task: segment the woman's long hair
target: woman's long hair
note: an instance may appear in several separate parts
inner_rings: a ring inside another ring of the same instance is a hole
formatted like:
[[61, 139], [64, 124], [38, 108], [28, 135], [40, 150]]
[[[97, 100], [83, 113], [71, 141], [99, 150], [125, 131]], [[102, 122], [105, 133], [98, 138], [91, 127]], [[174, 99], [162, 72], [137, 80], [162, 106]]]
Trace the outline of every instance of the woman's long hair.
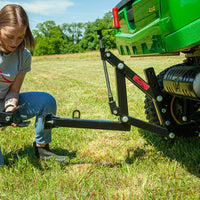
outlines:
[[33, 50], [35, 46], [35, 41], [32, 34], [30, 29], [28, 17], [24, 9], [19, 5], [13, 4], [9, 4], [2, 8], [2, 9], [0, 12], [0, 29], [1, 29], [6, 26], [21, 25], [25, 26], [26, 27], [26, 31], [23, 42], [17, 47], [23, 50], [26, 47], [30, 49], [31, 50]]

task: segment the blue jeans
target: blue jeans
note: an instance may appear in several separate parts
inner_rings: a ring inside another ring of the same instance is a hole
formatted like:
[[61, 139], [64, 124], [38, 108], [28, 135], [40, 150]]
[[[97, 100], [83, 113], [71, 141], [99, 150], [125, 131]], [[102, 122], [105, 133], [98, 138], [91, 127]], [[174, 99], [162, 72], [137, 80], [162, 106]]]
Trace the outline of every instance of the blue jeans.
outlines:
[[3, 157], [1, 150], [0, 148], [0, 166], [4, 164]]
[[[35, 125], [36, 139], [36, 143], [41, 144], [46, 144], [51, 142], [51, 129], [44, 129], [44, 125], [42, 119], [43, 112], [44, 113], [51, 113], [55, 115], [57, 106], [56, 105], [56, 100], [50, 94], [42, 92], [26, 92], [24, 93], [20, 93], [19, 98], [19, 105], [25, 104], [25, 105], [20, 111], [20, 115], [26, 116], [25, 119], [26, 120], [36, 116]], [[3, 160], [2, 155], [0, 149], [0, 165], [3, 164]]]

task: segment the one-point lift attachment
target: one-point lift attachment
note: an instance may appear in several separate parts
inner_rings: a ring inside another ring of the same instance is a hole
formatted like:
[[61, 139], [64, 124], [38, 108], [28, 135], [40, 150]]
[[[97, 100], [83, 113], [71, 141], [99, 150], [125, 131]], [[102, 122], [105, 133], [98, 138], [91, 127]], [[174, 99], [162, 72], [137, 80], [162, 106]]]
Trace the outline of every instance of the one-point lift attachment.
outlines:
[[[48, 113], [43, 116], [44, 124], [45, 128], [64, 127], [95, 129], [117, 130], [124, 131], [129, 131], [132, 125], [145, 130], [156, 133], [163, 137], [169, 138], [173, 138], [173, 134], [165, 126], [164, 120], [158, 105], [159, 104], [159, 100], [161, 97], [155, 73], [153, 68], [146, 69], [145, 74], [147, 78], [148, 83], [145, 81], [137, 74], [128, 67], [124, 62], [119, 59], [109, 51], [105, 51], [102, 41], [102, 31], [107, 29], [97, 30], [97, 36], [99, 40], [100, 44], [100, 49], [101, 57], [103, 64], [105, 76], [108, 92], [108, 96], [111, 113], [119, 117], [119, 121], [102, 120], [84, 119], [80, 119], [80, 111], [74, 110], [72, 118], [63, 118], [55, 116], [50, 113]], [[128, 107], [126, 87], [126, 78], [141, 90], [145, 94], [149, 96], [153, 101], [157, 112], [160, 123], [160, 126], [149, 123], [133, 117], [129, 116], [128, 111]], [[116, 79], [118, 98], [118, 106], [117, 106], [112, 94], [107, 70], [106, 61], [114, 67], [116, 75]]]

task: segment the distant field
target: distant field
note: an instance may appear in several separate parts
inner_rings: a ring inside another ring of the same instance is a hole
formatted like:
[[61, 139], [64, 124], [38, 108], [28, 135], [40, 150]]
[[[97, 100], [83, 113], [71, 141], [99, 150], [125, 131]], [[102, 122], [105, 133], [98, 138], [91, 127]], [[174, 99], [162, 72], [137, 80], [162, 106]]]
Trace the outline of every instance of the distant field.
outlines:
[[[174, 199], [200, 199], [199, 191], [200, 161], [200, 141], [196, 138], [185, 139], [181, 138], [172, 142], [166, 141], [152, 133], [133, 127], [130, 132], [67, 128], [57, 128], [53, 130], [53, 140], [51, 144], [52, 151], [69, 156], [69, 162], [65, 165], [61, 165], [53, 160], [49, 162], [39, 161], [35, 158], [32, 146], [34, 140], [34, 119], [28, 128], [8, 128], [0, 134], [0, 145], [5, 158], [5, 166], [0, 169], [0, 199], [60, 199], [76, 199], [80, 200], [107, 199], [115, 200], [124, 199], [150, 199]], [[32, 71], [27, 74], [22, 91], [42, 91], [50, 93], [56, 98], [58, 107], [57, 115], [61, 117], [71, 117], [74, 110], [78, 108], [81, 112], [81, 118], [90, 119], [117, 120], [117, 118], [111, 115], [108, 103], [107, 92], [101, 59], [98, 52], [78, 54], [46, 56], [33, 58]], [[174, 64], [182, 62], [184, 56], [174, 57], [132, 58], [128, 56], [120, 57], [126, 64], [143, 77], [143, 68], [154, 67], [157, 73]], [[144, 95], [134, 86], [127, 81], [127, 89], [129, 105], [129, 115], [145, 120], [144, 109]], [[113, 67], [108, 66], [114, 97], [117, 102]]]

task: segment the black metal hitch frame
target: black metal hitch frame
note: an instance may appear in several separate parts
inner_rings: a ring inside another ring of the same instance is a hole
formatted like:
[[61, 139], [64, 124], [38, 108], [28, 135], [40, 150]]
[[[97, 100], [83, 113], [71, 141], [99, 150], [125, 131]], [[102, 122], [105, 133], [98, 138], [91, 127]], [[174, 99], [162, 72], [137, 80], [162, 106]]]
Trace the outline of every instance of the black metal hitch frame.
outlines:
[[[187, 122], [174, 126], [168, 123], [169, 113], [163, 112], [162, 109], [166, 107], [163, 102], [165, 95], [159, 88], [156, 75], [153, 68], [149, 68], [144, 70], [145, 78], [146, 76], [147, 81], [143, 80], [138, 74], [133, 71], [122, 61], [109, 51], [105, 51], [102, 40], [102, 31], [112, 29], [101, 29], [97, 31], [97, 36], [99, 40], [100, 46], [100, 52], [103, 65], [106, 83], [108, 92], [108, 96], [110, 109], [112, 114], [119, 117], [119, 121], [102, 120], [84, 119], [80, 119], [80, 110], [75, 110], [73, 113], [72, 118], [62, 118], [48, 113], [43, 115], [44, 127], [47, 128], [64, 127], [79, 128], [96, 129], [115, 130], [126, 131], [130, 131], [131, 125], [157, 134], [162, 137], [173, 139], [177, 136], [193, 136], [200, 133], [200, 120], [193, 121], [191, 122]], [[134, 117], [129, 116], [128, 111], [128, 107], [126, 87], [126, 79], [127, 79], [143, 92], [143, 93], [151, 98], [154, 104], [159, 121], [161, 125], [156, 125], [139, 119]], [[107, 68], [106, 62], [110, 63], [114, 67], [116, 76], [116, 83], [118, 99], [118, 107], [113, 98]], [[191, 135], [191, 131], [196, 133]], [[76, 117], [75, 115], [79, 115]]]
[[[103, 64], [105, 77], [108, 93], [109, 104], [111, 113], [119, 117], [119, 121], [102, 120], [84, 119], [80, 119], [80, 111], [76, 110], [73, 113], [72, 118], [63, 118], [49, 114], [51, 113], [44, 114], [43, 119], [45, 128], [66, 127], [76, 128], [99, 129], [111, 130], [130, 131], [132, 125], [142, 129], [159, 134], [160, 136], [168, 138], [172, 138], [175, 136], [174, 132], [169, 131], [164, 122], [165, 120], [159, 108], [159, 98], [162, 98], [161, 93], [159, 89], [156, 76], [153, 68], [146, 69], [145, 73], [148, 83], [144, 80], [137, 74], [128, 67], [124, 62], [119, 59], [109, 51], [105, 51], [102, 40], [102, 31], [111, 29], [102, 29], [97, 31], [97, 36], [99, 40], [100, 46], [100, 51], [101, 57]], [[145, 94], [149, 96], [153, 100], [160, 122], [161, 126], [155, 125], [139, 119], [129, 116], [128, 111], [128, 107], [126, 87], [126, 78], [141, 90]], [[118, 97], [118, 107], [116, 103], [113, 98], [108, 74], [106, 62], [110, 63], [114, 67], [116, 75], [116, 81]], [[77, 113], [77, 117], [75, 116]]]

